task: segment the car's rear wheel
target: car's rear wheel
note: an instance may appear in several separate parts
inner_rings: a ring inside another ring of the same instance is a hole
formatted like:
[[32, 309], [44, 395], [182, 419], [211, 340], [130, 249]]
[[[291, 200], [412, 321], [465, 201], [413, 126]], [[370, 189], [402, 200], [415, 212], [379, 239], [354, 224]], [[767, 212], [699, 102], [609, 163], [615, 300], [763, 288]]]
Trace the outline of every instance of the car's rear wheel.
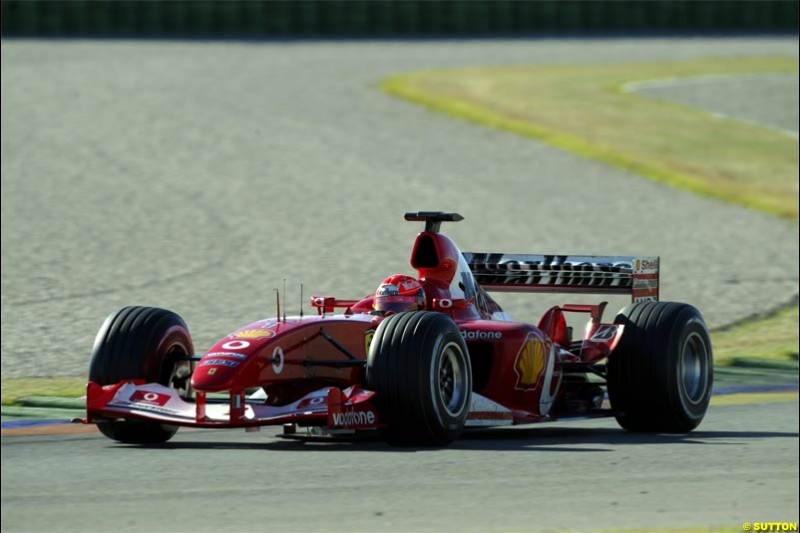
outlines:
[[707, 327], [699, 310], [687, 304], [664, 302], [647, 302], [632, 305], [622, 310], [614, 322], [624, 325], [623, 337], [608, 361], [608, 389], [611, 405], [621, 426], [632, 431], [665, 432], [687, 432], [697, 427], [705, 415], [709, 402], [713, 380], [713, 355]]
[[384, 435], [388, 443], [395, 445], [409, 445], [438, 446], [447, 444], [457, 438], [463, 430], [470, 407], [472, 383], [471, 365], [466, 345], [455, 323], [447, 316], [434, 312], [408, 312], [393, 315], [383, 320], [376, 331], [370, 346], [367, 365], [367, 386], [376, 392], [376, 404], [381, 420], [387, 424]]
[[[133, 306], [121, 309], [107, 318], [99, 331], [95, 340], [89, 375], [89, 380], [102, 385], [108, 385], [131, 379], [143, 379], [149, 382], [155, 382], [177, 389], [182, 397], [190, 396], [190, 379], [192, 367], [187, 357], [193, 354], [192, 341], [185, 323], [176, 313], [158, 308]], [[122, 419], [97, 422], [98, 429], [110, 439], [126, 443], [153, 444], [168, 441], [177, 431], [177, 426], [148, 421]]]

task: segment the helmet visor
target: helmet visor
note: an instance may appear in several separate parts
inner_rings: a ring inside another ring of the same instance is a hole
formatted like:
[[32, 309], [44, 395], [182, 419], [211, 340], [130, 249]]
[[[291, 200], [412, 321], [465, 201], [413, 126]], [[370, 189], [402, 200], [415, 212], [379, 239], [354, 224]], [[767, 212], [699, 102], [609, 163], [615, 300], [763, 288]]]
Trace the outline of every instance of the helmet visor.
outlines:
[[422, 309], [421, 308], [420, 296], [385, 295], [387, 296], [377, 296], [374, 301], [374, 309], [385, 312], [399, 312]]

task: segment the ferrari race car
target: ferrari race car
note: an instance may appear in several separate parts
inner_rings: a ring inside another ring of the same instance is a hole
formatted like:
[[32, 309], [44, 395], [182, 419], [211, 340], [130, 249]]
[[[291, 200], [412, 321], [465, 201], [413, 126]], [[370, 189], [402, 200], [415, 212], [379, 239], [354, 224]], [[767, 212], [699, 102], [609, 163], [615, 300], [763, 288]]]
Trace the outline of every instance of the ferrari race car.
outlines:
[[[457, 213], [420, 212], [405, 214], [405, 220], [426, 222], [413, 247], [409, 264], [417, 271], [423, 309], [414, 311], [380, 310], [374, 294], [359, 300], [343, 300], [328, 296], [311, 296], [317, 315], [281, 317], [279, 297], [277, 315], [247, 325], [222, 338], [202, 356], [196, 355], [184, 320], [168, 310], [129, 306], [107, 317], [95, 340], [87, 389], [87, 423], [95, 423], [108, 438], [127, 443], [161, 443], [171, 438], [180, 426], [253, 429], [268, 425], [283, 425], [286, 435], [352, 432], [375, 428], [390, 445], [445, 445], [457, 438], [465, 427], [510, 425], [560, 419], [613, 416], [628, 431], [689, 432], [701, 422], [708, 407], [713, 377], [712, 347], [701, 312], [688, 304], [659, 302], [659, 258], [463, 253], [440, 229], [442, 223], [463, 220]], [[631, 294], [632, 304], [604, 323], [605, 301], [596, 305], [568, 304], [550, 308], [536, 325], [513, 321], [488, 294], [493, 291]], [[576, 336], [566, 317], [585, 316], [585, 325]]]

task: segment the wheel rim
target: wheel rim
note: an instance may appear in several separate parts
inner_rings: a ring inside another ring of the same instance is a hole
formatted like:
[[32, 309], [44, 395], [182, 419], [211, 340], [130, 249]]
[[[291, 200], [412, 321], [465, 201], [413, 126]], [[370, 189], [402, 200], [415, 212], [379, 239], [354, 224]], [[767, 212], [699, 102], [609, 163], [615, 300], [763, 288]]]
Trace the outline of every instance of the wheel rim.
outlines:
[[175, 390], [181, 398], [185, 400], [193, 397], [193, 390], [191, 387], [191, 376], [194, 369], [192, 361], [180, 360], [174, 360], [185, 358], [187, 355], [186, 351], [181, 345], [176, 345], [170, 349], [165, 359], [168, 363], [174, 361], [172, 365], [167, 383], [167, 386]]
[[440, 358], [436, 375], [437, 390], [440, 402], [450, 416], [456, 417], [463, 410], [467, 391], [467, 374], [464, 365], [464, 354], [458, 345], [450, 342], [443, 350]]
[[686, 340], [682, 352], [680, 362], [680, 375], [682, 386], [686, 397], [691, 403], [696, 404], [700, 402], [706, 395], [708, 368], [708, 350], [706, 344], [698, 333], [692, 333]]

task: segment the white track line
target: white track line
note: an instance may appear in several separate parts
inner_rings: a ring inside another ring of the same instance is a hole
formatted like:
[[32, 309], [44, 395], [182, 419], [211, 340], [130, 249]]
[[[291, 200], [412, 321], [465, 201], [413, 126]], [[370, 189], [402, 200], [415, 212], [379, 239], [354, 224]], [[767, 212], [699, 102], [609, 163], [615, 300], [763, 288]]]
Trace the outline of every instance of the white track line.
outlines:
[[[745, 78], [761, 79], [772, 77], [783, 77], [787, 74], [709, 74], [689, 77], [668, 77], [630, 82], [621, 85], [620, 89], [625, 93], [633, 93], [644, 89], [669, 87], [683, 85], [698, 85], [709, 82], [722, 81], [734, 78], [738, 79]], [[778, 127], [745, 119], [735, 116], [699, 108], [697, 108], [716, 118], [727, 120], [733, 120], [767, 128], [781, 133], [796, 140], [800, 138], [797, 131]]]

